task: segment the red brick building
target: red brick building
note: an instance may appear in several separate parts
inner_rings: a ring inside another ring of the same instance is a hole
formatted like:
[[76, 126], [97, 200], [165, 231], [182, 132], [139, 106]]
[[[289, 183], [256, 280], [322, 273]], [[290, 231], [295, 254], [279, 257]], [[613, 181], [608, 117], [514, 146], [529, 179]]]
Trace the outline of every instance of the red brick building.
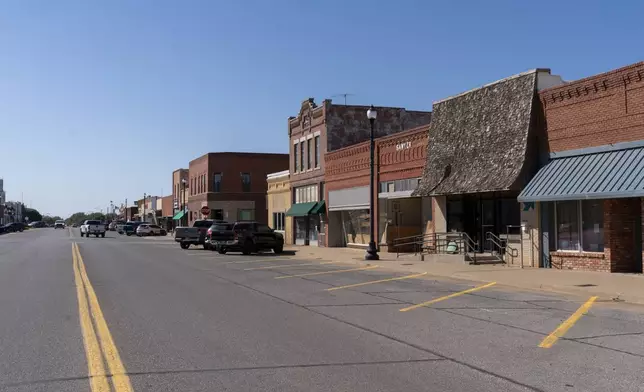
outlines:
[[[378, 202], [375, 207], [378, 218], [376, 224], [377, 242], [381, 248], [391, 248], [394, 239], [422, 234], [431, 222], [431, 203], [419, 197], [412, 197], [412, 193], [417, 187], [425, 166], [429, 124], [376, 139], [375, 148], [376, 192], [375, 196]], [[325, 164], [326, 196], [328, 215], [328, 221], [326, 225], [327, 239], [327, 246], [343, 246], [366, 247], [369, 241], [370, 231], [369, 197], [370, 175], [370, 143], [366, 141], [325, 154]]]
[[289, 154], [257, 153], [227, 152], [209, 153], [189, 162], [187, 195], [188, 205], [187, 220], [190, 225], [196, 220], [204, 218], [200, 212], [202, 207], [206, 206], [210, 208], [209, 218], [231, 221], [242, 220], [256, 220], [262, 223], [267, 223], [267, 211], [266, 200], [267, 184], [266, 180], [267, 174], [287, 170], [289, 163]]
[[[327, 243], [324, 229], [327, 225], [325, 199], [325, 161], [324, 156], [328, 152], [337, 150], [369, 140], [370, 124], [366, 115], [367, 106], [333, 104], [331, 100], [326, 100], [319, 106], [310, 98], [302, 102], [298, 116], [288, 118], [290, 161], [289, 165], [292, 196], [292, 207], [287, 213], [287, 219], [293, 219], [293, 243], [301, 245], [323, 245]], [[377, 120], [375, 124], [375, 133], [377, 137], [395, 134], [430, 122], [432, 112], [410, 111], [403, 108], [379, 107]]]
[[534, 240], [539, 244], [540, 265], [546, 267], [614, 272], [642, 272], [642, 260], [644, 197], [644, 62], [540, 91], [540, 97], [545, 117], [550, 158], [522, 192], [518, 199], [526, 203], [536, 203], [540, 236]]

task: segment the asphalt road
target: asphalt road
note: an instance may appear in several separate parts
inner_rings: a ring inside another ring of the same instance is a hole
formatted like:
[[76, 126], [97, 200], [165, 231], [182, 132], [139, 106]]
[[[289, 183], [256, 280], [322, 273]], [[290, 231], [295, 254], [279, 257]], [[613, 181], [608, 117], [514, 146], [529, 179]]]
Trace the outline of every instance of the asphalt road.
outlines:
[[[641, 391], [644, 384], [644, 308], [603, 302], [587, 303], [587, 315], [578, 309], [590, 300], [542, 292], [524, 292], [494, 285], [463, 293], [481, 285], [422, 276], [408, 277], [372, 265], [361, 267], [300, 259], [295, 255], [223, 255], [198, 249], [182, 250], [170, 240], [128, 237], [109, 232], [106, 238], [81, 238], [76, 230], [40, 229], [0, 236], [0, 390], [5, 391], [370, 391]], [[434, 299], [436, 303], [413, 307]]]

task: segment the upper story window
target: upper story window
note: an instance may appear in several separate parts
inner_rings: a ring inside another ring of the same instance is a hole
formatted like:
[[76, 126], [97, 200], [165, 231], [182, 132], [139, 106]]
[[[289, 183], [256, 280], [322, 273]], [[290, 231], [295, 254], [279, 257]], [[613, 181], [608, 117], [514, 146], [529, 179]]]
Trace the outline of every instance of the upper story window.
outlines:
[[305, 170], [304, 161], [304, 142], [300, 142], [300, 171], [304, 171]]
[[307, 139], [306, 143], [307, 149], [307, 170], [308, 170], [312, 169], [312, 160], [311, 147], [312, 139]]
[[213, 176], [213, 192], [221, 192], [222, 178], [222, 173], [215, 173]]
[[206, 174], [202, 175], [202, 191], [203, 193], [207, 192], [206, 179], [206, 175], [204, 175]]
[[251, 190], [251, 174], [249, 173], [241, 173], [242, 188], [242, 192], [250, 192]]
[[299, 167], [298, 164], [299, 153], [298, 150], [298, 145], [296, 142], [293, 146], [293, 154], [294, 172], [298, 172]]
[[315, 168], [319, 168], [320, 166], [320, 136], [315, 136], [314, 139], [314, 154], [315, 160], [314, 165], [315, 163]]

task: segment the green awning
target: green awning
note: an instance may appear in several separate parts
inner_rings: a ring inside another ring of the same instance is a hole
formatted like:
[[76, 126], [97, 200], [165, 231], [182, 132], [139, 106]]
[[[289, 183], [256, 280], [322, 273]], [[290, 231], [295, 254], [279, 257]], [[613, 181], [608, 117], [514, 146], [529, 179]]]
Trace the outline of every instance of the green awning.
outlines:
[[288, 211], [287, 211], [285, 215], [288, 216], [305, 216], [309, 215], [311, 211], [317, 204], [317, 202], [309, 202], [305, 203], [301, 203], [293, 204]]
[[326, 210], [325, 201], [323, 200], [316, 203], [316, 204], [310, 212], [310, 214], [325, 214], [326, 212]]
[[179, 211], [173, 218], [173, 220], [179, 220], [185, 215], [185, 211]]

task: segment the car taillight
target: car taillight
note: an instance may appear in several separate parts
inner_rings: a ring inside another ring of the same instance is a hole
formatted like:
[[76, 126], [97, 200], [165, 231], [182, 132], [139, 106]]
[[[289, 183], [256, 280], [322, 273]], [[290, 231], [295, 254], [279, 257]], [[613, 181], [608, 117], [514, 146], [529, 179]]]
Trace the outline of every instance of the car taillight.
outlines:
[[210, 235], [212, 234], [212, 229], [209, 228], [207, 231], [207, 234]]

